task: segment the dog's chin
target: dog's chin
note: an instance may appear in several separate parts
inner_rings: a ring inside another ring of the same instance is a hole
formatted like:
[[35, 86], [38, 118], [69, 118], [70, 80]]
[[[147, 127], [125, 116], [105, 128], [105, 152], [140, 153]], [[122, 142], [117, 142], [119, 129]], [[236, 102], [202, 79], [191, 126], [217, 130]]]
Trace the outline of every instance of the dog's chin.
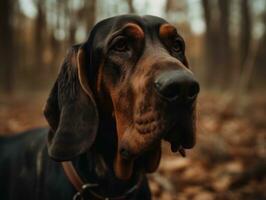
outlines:
[[133, 126], [127, 128], [118, 143], [118, 150], [114, 164], [114, 168], [116, 176], [121, 179], [128, 180], [132, 175], [133, 171], [142, 171], [148, 173], [154, 172], [158, 167], [160, 162], [161, 156], [161, 140], [164, 139], [170, 143], [172, 152], [179, 152], [183, 156], [185, 156], [185, 149], [191, 149], [195, 144], [195, 122], [193, 118], [189, 118], [192, 120], [183, 120], [175, 122], [171, 120], [171, 123], [167, 123], [161, 124], [157, 127], [164, 127], [159, 129], [155, 129], [152, 131], [147, 133], [143, 133]]
[[129, 159], [125, 158], [119, 154], [118, 153], [114, 163], [114, 169], [115, 173], [118, 178], [123, 180], [127, 180], [131, 178], [133, 173], [139, 172], [140, 173], [151, 173], [157, 170], [158, 167], [160, 162], [161, 156], [161, 142], [160, 142], [148, 151], [145, 152], [138, 157], [132, 158]]
[[122, 137], [118, 143], [118, 150], [114, 164], [114, 168], [116, 176], [121, 179], [127, 180], [131, 177], [133, 172], [144, 172], [148, 173], [153, 172], [157, 169], [160, 162], [161, 154], [161, 136], [155, 132], [147, 134], [143, 134], [139, 133], [135, 127], [129, 127], [124, 133]]

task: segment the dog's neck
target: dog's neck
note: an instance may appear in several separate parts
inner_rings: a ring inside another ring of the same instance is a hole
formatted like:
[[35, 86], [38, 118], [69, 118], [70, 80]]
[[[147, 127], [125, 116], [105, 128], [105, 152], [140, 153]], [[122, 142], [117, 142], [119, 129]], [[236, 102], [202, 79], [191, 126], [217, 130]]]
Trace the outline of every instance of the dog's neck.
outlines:
[[110, 196], [118, 196], [122, 194], [128, 190], [137, 183], [140, 176], [143, 176], [137, 172], [133, 173], [132, 177], [128, 180], [124, 181], [117, 178], [114, 173], [113, 164], [116, 152], [116, 132], [115, 125], [111, 123], [107, 124], [106, 121], [110, 121], [109, 119], [103, 122], [99, 127], [99, 131], [96, 140], [95, 145], [91, 148], [89, 152], [83, 154], [73, 161], [75, 167], [79, 175], [80, 175], [84, 182], [90, 183], [94, 183], [99, 184], [99, 187], [95, 188], [95, 191], [103, 195]]

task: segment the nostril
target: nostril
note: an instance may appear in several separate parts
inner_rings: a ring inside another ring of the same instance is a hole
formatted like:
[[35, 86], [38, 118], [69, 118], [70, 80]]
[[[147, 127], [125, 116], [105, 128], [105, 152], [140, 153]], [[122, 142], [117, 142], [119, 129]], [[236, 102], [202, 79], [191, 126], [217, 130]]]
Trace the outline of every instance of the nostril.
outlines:
[[195, 99], [196, 98], [198, 93], [199, 93], [200, 88], [198, 83], [197, 82], [193, 82], [188, 89], [188, 91], [187, 98], [191, 100]]
[[175, 83], [175, 82], [168, 84], [162, 84], [158, 82], [155, 82], [155, 87], [157, 91], [160, 95], [161, 96], [171, 101], [177, 99], [179, 96], [181, 92], [181, 88], [180, 88], [179, 84]]
[[162, 95], [168, 99], [171, 100], [177, 99], [180, 96], [181, 90], [180, 86], [177, 84], [173, 84], [175, 83], [171, 84], [166, 87], [162, 90]]

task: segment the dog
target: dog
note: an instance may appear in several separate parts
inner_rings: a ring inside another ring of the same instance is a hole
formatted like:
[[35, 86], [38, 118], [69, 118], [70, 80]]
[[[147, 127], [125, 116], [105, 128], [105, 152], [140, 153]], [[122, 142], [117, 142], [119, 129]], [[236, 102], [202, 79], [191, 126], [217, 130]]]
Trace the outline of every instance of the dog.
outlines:
[[158, 167], [161, 156], [161, 141], [165, 140], [170, 143], [172, 151], [184, 154], [184, 149], [192, 148], [195, 144], [196, 118], [196, 101], [200, 88], [188, 64], [185, 54], [185, 43], [183, 39], [178, 33], [175, 27], [163, 19], [155, 16], [120, 15], [103, 20], [94, 26], [87, 41], [81, 44], [72, 46], [67, 54], [44, 108], [44, 114], [50, 128], [41, 128], [25, 132], [16, 136], [0, 138], [0, 199], [7, 200], [24, 200], [111, 199], [151, 199], [151, 194], [145, 174], [154, 172]]

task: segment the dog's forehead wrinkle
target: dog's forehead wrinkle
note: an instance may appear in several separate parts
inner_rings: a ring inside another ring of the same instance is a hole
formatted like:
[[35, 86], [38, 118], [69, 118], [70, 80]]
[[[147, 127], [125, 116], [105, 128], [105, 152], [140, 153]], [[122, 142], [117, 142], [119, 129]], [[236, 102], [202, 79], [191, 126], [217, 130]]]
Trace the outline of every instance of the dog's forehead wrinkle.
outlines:
[[[146, 31], [149, 30], [153, 33], [159, 31], [159, 27], [163, 24], [168, 23], [167, 21], [161, 18], [156, 16], [148, 15], [140, 16], [132, 14], [127, 14], [125, 15], [120, 15], [105, 19], [102, 20], [97, 23], [93, 28], [90, 33], [90, 38], [89, 36], [88, 41], [93, 40], [91, 39], [98, 41], [98, 42], [102, 41], [103, 37], [104, 36], [108, 35], [119, 28], [128, 23], [134, 23], [138, 25], [144, 30], [146, 29]], [[99, 29], [102, 34], [96, 34], [99, 33]]]
[[160, 25], [162, 24], [169, 23], [163, 19], [159, 17], [148, 15], [143, 16], [133, 15], [122, 15], [112, 19], [113, 23], [111, 30], [111, 32], [113, 32], [119, 29], [125, 25], [129, 23], [135, 24], [139, 26], [143, 31], [148, 33], [149, 31], [149, 35], [151, 35], [158, 32], [159, 30]]

